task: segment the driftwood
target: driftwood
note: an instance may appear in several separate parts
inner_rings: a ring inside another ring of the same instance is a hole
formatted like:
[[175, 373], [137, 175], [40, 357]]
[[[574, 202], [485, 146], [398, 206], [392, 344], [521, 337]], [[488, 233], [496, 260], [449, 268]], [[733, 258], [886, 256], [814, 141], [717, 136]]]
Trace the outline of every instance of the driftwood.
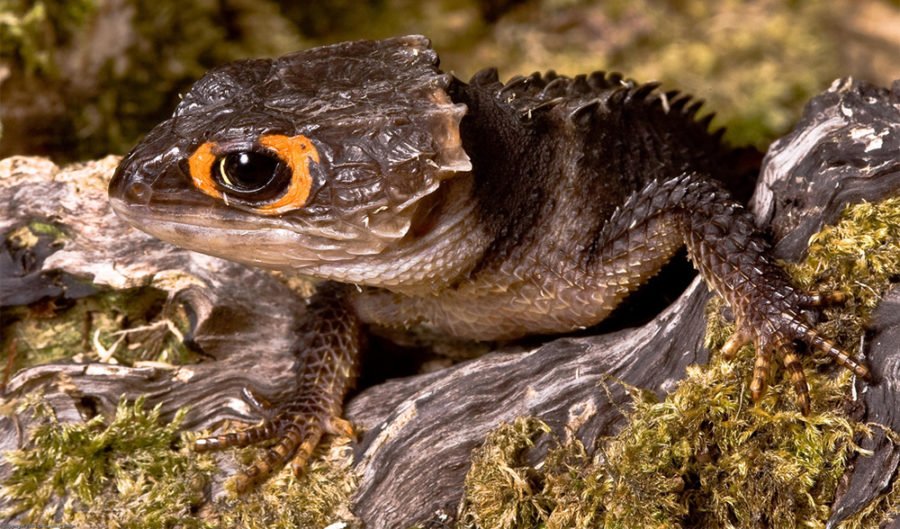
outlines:
[[[83, 399], [89, 398], [97, 410], [109, 414], [121, 396], [147, 395], [150, 404], [161, 403], [166, 417], [184, 405], [191, 405], [185, 428], [213, 427], [225, 419], [256, 420], [250, 408], [237, 397], [244, 386], [273, 397], [290, 387], [292, 328], [303, 315], [303, 300], [278, 277], [239, 265], [179, 250], [125, 227], [106, 206], [104, 180], [112, 174], [115, 158], [61, 170], [40, 159], [12, 158], [0, 162], [0, 233], [6, 234], [31, 219], [48, 219], [68, 232], [62, 248], [48, 248], [33, 261], [18, 259], [8, 251], [0, 256], [0, 308], [31, 303], [43, 297], [80, 297], [90, 292], [72, 278], [92, 276], [95, 289], [152, 285], [169, 293], [172, 300], [188, 306], [196, 319], [190, 338], [215, 360], [176, 368], [60, 363], [30, 368], [17, 373], [7, 385], [7, 397], [42, 390], [63, 420], [83, 421]], [[556, 339], [527, 352], [498, 351], [439, 371], [381, 383], [361, 391], [347, 403], [346, 414], [361, 433], [353, 468], [361, 478], [350, 509], [368, 528], [405, 527], [456, 511], [471, 453], [498, 424], [526, 414], [542, 418], [560, 435], [574, 434], [589, 446], [599, 436], [612, 434], [624, 423], [621, 411], [631, 401], [622, 384], [606, 384], [607, 392], [600, 389], [602, 381], [616, 380], [663, 395], [683, 376], [687, 365], [705, 363], [709, 357], [702, 344], [705, 327], [704, 309], [711, 295], [697, 279], [672, 306], [641, 327], [595, 336]], [[856, 82], [839, 81], [811, 103], [796, 130], [771, 146], [752, 205], [761, 225], [772, 226], [778, 257], [794, 261], [802, 255], [810, 235], [834, 219], [846, 203], [884, 198], [900, 190], [900, 83], [891, 91]], [[900, 315], [900, 289], [893, 288], [875, 313], [869, 334], [867, 356], [877, 383], [857, 386], [867, 419], [900, 431]], [[874, 451], [874, 457], [858, 459], [835, 503], [831, 523], [838, 523], [889, 487], [896, 475], [900, 452], [880, 431], [862, 445]], [[20, 417], [0, 419], [0, 450], [16, 448], [22, 444]], [[0, 479], [10, 471], [4, 464]], [[57, 384], [63, 374], [68, 384]]]

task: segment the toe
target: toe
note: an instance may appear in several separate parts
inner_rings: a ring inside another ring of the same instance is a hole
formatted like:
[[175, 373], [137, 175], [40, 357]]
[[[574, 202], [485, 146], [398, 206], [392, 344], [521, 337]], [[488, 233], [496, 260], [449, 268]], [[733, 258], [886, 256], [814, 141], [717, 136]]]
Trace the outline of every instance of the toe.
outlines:
[[750, 334], [742, 329], [731, 335], [731, 336], [722, 347], [721, 350], [722, 355], [726, 358], [733, 358], [739, 349], [750, 342], [751, 338]]

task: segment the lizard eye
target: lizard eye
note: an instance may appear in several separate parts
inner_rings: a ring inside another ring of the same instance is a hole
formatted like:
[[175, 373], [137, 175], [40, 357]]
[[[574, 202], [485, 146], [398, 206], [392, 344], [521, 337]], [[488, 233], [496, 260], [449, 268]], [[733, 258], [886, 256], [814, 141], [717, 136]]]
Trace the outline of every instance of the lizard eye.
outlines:
[[236, 204], [249, 208], [260, 214], [275, 215], [303, 207], [309, 197], [312, 187], [311, 165], [319, 163], [320, 159], [317, 149], [305, 135], [289, 136], [272, 134], [260, 136], [256, 146], [225, 152], [217, 142], [206, 142], [199, 146], [188, 159], [188, 170], [193, 186], [204, 194], [225, 201], [234, 200]]
[[287, 183], [290, 179], [289, 169], [281, 160], [272, 155], [250, 151], [240, 151], [227, 154], [219, 158], [214, 169], [214, 178], [219, 185], [235, 193], [242, 195], [257, 194], [277, 180]]

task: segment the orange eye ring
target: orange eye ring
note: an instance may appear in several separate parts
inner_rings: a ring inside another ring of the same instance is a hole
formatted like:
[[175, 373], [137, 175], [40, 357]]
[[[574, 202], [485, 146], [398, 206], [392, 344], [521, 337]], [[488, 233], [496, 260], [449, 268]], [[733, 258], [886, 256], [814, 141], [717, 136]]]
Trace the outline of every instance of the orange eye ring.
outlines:
[[212, 178], [212, 167], [217, 157], [213, 150], [216, 145], [214, 142], [206, 142], [196, 149], [189, 159], [189, 170], [194, 186], [202, 192], [214, 198], [221, 199], [222, 195], [216, 186]]
[[[310, 174], [310, 160], [319, 163], [320, 159], [317, 149], [306, 136], [300, 135], [291, 137], [273, 134], [261, 136], [257, 143], [274, 153], [291, 169], [291, 178], [284, 192], [274, 201], [254, 207], [255, 211], [267, 215], [275, 215], [304, 206], [309, 196], [312, 185], [312, 178]], [[188, 161], [190, 174], [195, 187], [206, 195], [228, 202], [228, 198], [219, 188], [213, 179], [213, 166], [218, 157], [215, 151], [217, 144], [213, 142], [206, 142], [196, 149]]]
[[267, 214], [277, 214], [286, 210], [299, 208], [305, 205], [310, 193], [312, 185], [312, 178], [310, 174], [310, 160], [319, 163], [320, 159], [316, 148], [308, 138], [302, 135], [290, 137], [282, 135], [264, 135], [259, 140], [260, 144], [274, 151], [288, 165], [292, 173], [290, 184], [284, 194], [274, 202], [256, 208], [259, 212]]

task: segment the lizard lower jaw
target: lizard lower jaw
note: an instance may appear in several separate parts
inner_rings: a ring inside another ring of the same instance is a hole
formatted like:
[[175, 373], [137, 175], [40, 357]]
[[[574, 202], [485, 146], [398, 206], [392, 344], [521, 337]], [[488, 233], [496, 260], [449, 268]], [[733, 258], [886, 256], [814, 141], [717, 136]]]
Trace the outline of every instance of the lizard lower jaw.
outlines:
[[372, 248], [363, 241], [332, 239], [306, 233], [287, 222], [280, 222], [276, 219], [247, 218], [240, 215], [223, 217], [221, 209], [197, 208], [186, 208], [176, 205], [138, 205], [119, 198], [112, 197], [109, 202], [116, 214], [132, 226], [157, 238], [180, 247], [246, 264], [272, 269], [289, 269], [301, 271], [321, 265], [332, 264], [341, 266], [372, 253]]

